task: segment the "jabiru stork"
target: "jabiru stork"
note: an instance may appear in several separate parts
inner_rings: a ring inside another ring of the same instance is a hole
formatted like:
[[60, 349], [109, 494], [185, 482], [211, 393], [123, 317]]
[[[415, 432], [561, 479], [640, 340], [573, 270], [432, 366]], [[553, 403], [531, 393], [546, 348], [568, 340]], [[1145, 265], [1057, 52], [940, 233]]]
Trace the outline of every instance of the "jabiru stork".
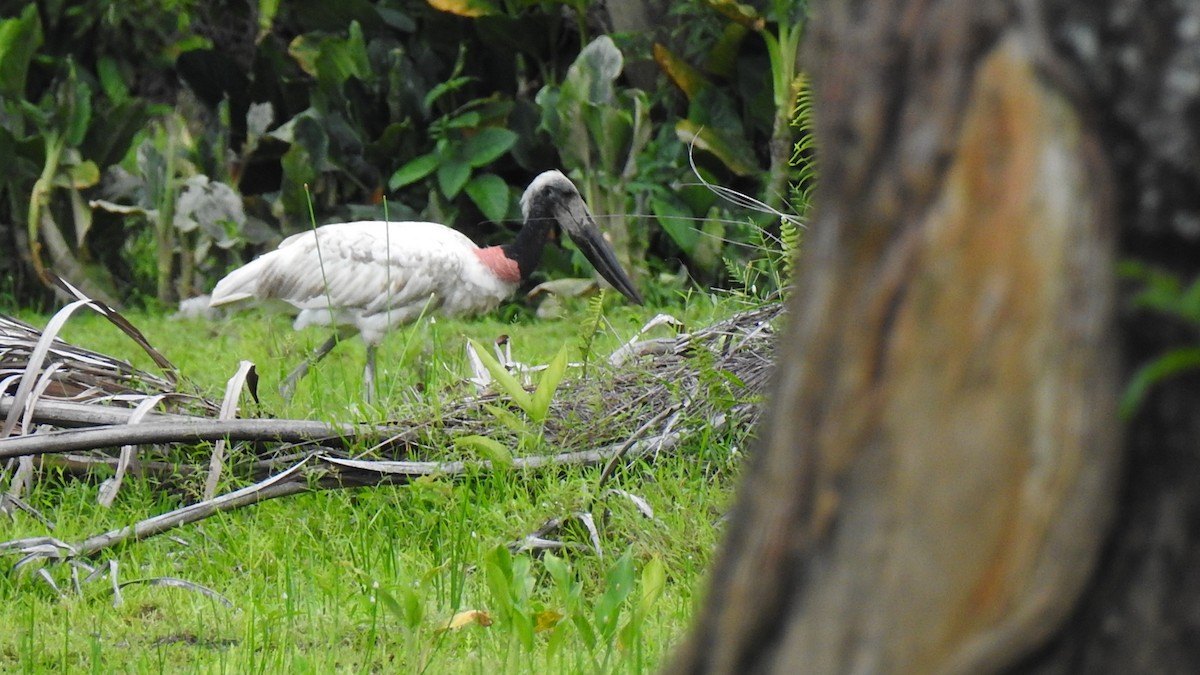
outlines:
[[481, 248], [460, 232], [444, 225], [430, 222], [361, 221], [329, 224], [285, 238], [278, 248], [229, 273], [214, 287], [209, 307], [256, 301], [283, 301], [300, 310], [293, 326], [297, 331], [309, 325], [334, 325], [337, 332], [288, 376], [280, 392], [289, 399], [299, 379], [342, 340], [359, 333], [366, 344], [364, 386], [367, 402], [374, 400], [375, 350], [387, 331], [433, 313], [449, 317], [475, 315], [492, 310], [511, 295], [536, 268], [555, 223], [569, 236], [601, 275], [632, 302], [642, 305], [643, 299], [619, 263], [573, 183], [557, 169], [538, 174], [520, 198], [524, 223], [512, 243]]

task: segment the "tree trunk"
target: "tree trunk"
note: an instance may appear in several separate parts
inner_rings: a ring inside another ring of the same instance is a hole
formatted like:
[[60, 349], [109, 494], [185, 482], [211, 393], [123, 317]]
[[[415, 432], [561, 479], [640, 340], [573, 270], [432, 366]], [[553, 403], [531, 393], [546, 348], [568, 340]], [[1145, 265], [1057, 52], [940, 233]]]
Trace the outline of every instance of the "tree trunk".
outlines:
[[1193, 375], [1161, 383], [1123, 434], [1115, 411], [1124, 372], [1169, 348], [1198, 342], [1194, 327], [1138, 312], [1118, 298], [1114, 260], [1135, 257], [1194, 275], [1200, 259], [1200, 5], [1162, 2], [1143, 8], [1131, 0], [979, 2], [971, 0], [855, 0], [818, 5], [807, 49], [815, 93], [820, 185], [763, 437], [742, 489], [704, 608], [669, 670], [681, 673], [791, 673], [1200, 672], [1200, 465], [1200, 389]]

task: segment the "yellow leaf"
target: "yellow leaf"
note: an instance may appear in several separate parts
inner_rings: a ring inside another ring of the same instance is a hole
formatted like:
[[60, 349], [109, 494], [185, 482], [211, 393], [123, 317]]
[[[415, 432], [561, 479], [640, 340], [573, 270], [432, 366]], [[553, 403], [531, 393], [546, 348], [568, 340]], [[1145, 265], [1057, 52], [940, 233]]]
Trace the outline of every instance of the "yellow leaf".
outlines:
[[536, 614], [535, 632], [544, 632], [552, 629], [558, 624], [563, 617], [562, 613], [552, 610], [547, 610]]
[[690, 100], [703, 88], [708, 86], [709, 82], [700, 71], [675, 55], [663, 45], [656, 42], [653, 46], [653, 53], [654, 59], [668, 76], [685, 94]]
[[429, 5], [437, 10], [451, 13], [461, 16], [474, 18], [481, 16], [498, 14], [499, 12], [495, 5], [487, 0], [427, 0]]
[[445, 627], [441, 628], [440, 631], [459, 630], [469, 625], [476, 624], [485, 627], [491, 626], [493, 622], [488, 612], [481, 610], [465, 610], [454, 615]]

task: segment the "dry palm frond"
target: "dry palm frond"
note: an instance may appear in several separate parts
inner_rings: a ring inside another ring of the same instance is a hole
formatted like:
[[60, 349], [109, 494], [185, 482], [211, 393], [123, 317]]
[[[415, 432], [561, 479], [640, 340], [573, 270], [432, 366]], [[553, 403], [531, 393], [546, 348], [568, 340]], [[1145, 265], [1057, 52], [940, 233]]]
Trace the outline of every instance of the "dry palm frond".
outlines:
[[[140, 444], [169, 449], [183, 444], [182, 450], [141, 457], [136, 470], [175, 479], [205, 475], [211, 458], [187, 449], [199, 441], [224, 438], [249, 444], [229, 473], [260, 482], [73, 544], [41, 537], [0, 543], [0, 551], [22, 554], [21, 565], [34, 560], [79, 560], [120, 542], [142, 539], [219, 512], [310, 490], [403, 483], [423, 475], [459, 476], [493, 467], [482, 459], [439, 460], [454, 438], [477, 433], [518, 448], [517, 432], [497, 422], [497, 411], [507, 403], [499, 394], [474, 395], [439, 405], [439, 409], [385, 425], [330, 424], [305, 420], [261, 419], [218, 419], [217, 404], [204, 400], [190, 416], [130, 410], [125, 396], [160, 396], [171, 390], [171, 381], [134, 370], [128, 364], [51, 339], [52, 361], [63, 364], [51, 376], [66, 396], [38, 403], [29, 417], [32, 423], [54, 426], [25, 436], [0, 438], [0, 458], [37, 455], [63, 468], [83, 472], [118, 465], [123, 460], [98, 451]], [[591, 367], [588, 377], [564, 380], [554, 396], [539, 437], [558, 454], [513, 457], [511, 467], [531, 470], [572, 466], [601, 466], [596, 494], [611, 475], [632, 459], [672, 452], [698, 430], [735, 429], [747, 433], [754, 423], [772, 364], [775, 324], [784, 311], [778, 303], [742, 313], [711, 326], [669, 338], [643, 339], [641, 333], [612, 354], [608, 368]], [[31, 360], [31, 344], [47, 338], [31, 327], [13, 321], [18, 328], [7, 352], [18, 360], [4, 367], [21, 373], [20, 359]], [[643, 331], [655, 326], [679, 324], [673, 319], [656, 317]]]

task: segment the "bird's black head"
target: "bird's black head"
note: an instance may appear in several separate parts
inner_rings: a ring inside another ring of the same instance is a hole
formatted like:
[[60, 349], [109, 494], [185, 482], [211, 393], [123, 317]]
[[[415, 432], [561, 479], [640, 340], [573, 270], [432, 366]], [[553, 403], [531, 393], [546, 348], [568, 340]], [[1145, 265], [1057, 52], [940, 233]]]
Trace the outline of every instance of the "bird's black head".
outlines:
[[[521, 205], [527, 229], [544, 227], [555, 221], [572, 240], [605, 280], [635, 304], [644, 304], [640, 294], [618, 261], [615, 253], [596, 224], [581, 195], [573, 183], [559, 170], [551, 170], [538, 175], [525, 191], [521, 199]], [[543, 242], [546, 230], [542, 230]]]

